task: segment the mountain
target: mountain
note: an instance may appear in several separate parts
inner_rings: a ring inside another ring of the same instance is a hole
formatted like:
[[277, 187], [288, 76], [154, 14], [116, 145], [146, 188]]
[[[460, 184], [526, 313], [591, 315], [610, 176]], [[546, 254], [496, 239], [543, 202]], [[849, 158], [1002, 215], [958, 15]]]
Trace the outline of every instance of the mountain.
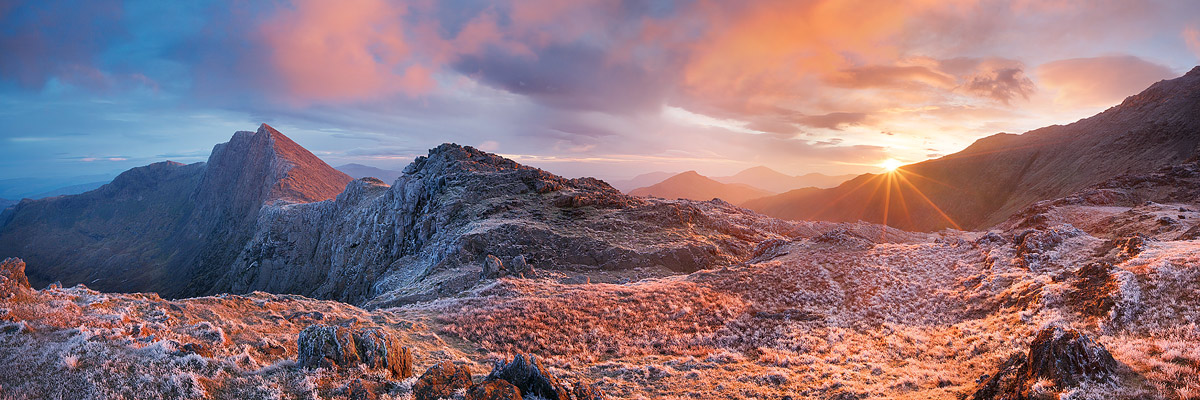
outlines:
[[615, 180], [605, 181], [626, 194], [635, 189], [655, 184], [677, 174], [673, 172], [667, 172], [657, 171], [638, 175], [632, 178], [623, 180]]
[[737, 184], [721, 183], [703, 176], [694, 171], [688, 171], [676, 175], [656, 184], [629, 191], [630, 195], [639, 196], [650, 196], [673, 199], [680, 198], [699, 200], [705, 200], [719, 198], [734, 204], [740, 204], [748, 200], [772, 195], [774, 193], [743, 184]]
[[393, 182], [403, 173], [398, 171], [382, 169], [370, 166], [354, 163], [337, 166], [336, 169], [356, 179], [369, 177], [376, 178], [385, 182]]
[[735, 264], [753, 256], [756, 242], [815, 235], [823, 224], [785, 222], [740, 209], [725, 202], [647, 199], [624, 195], [598, 179], [566, 179], [469, 147], [445, 144], [416, 159], [391, 186], [373, 177], [354, 180], [328, 165], [265, 123], [257, 132], [236, 132], [229, 142], [215, 146], [207, 162], [187, 165], [165, 161], [129, 170], [98, 190], [78, 195], [24, 201], [0, 215], [0, 254], [22, 257], [31, 265], [27, 275], [36, 286], [55, 281], [117, 291], [153, 291], [169, 297], [258, 290], [298, 294], [374, 306], [405, 304], [452, 294], [499, 276], [514, 275], [617, 282]]
[[0, 179], [0, 198], [14, 199], [51, 197], [57, 195], [82, 193], [96, 188], [111, 181], [117, 174], [96, 174], [79, 176], [59, 177], [35, 177]]
[[852, 174], [831, 176], [818, 173], [811, 173], [799, 176], [792, 176], [774, 170], [764, 166], [756, 166], [742, 171], [734, 175], [725, 177], [715, 177], [711, 179], [724, 183], [733, 183], [744, 184], [775, 193], [782, 193], [792, 190], [810, 187], [825, 188], [834, 187], [856, 176]]
[[99, 189], [81, 194], [22, 201], [0, 215], [0, 253], [19, 256], [39, 264], [28, 271], [32, 283], [43, 285], [50, 282], [83, 283], [106, 290], [154, 291], [170, 297], [209, 292], [215, 283], [210, 275], [227, 268], [252, 233], [260, 209], [265, 205], [279, 206], [332, 199], [353, 179], [337, 171], [265, 123], [256, 132], [238, 131], [229, 142], [215, 146], [208, 162], [186, 165], [168, 161], [131, 169]]
[[895, 173], [862, 175], [832, 189], [793, 191], [748, 202], [744, 206], [769, 215], [796, 220], [865, 221], [878, 222], [904, 229], [930, 231], [951, 227], [966, 229], [983, 229], [1004, 221], [1011, 215], [1037, 201], [1062, 197], [1119, 175], [1149, 172], [1164, 166], [1177, 164], [1200, 155], [1197, 146], [1200, 142], [1200, 112], [1200, 66], [1179, 78], [1157, 82], [1144, 91], [1099, 114], [1070, 124], [1045, 127], [1018, 135], [1001, 133], [978, 140], [963, 151], [936, 159], [901, 167]]
[[25, 197], [35, 199], [65, 195], [70, 195], [82, 193], [94, 190], [110, 182], [112, 180], [104, 180], [106, 181], [101, 181], [78, 184], [61, 187], [56, 189], [28, 196]]
[[17, 203], [17, 201], [0, 198], [0, 211], [1, 211]]

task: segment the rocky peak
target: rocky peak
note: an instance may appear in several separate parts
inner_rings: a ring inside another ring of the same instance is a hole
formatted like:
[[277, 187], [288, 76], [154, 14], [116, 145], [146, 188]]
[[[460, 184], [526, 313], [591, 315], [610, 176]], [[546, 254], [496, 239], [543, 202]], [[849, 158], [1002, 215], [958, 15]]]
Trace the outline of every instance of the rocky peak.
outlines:
[[216, 145], [209, 159], [206, 173], [200, 189], [202, 198], [207, 193], [231, 191], [239, 198], [237, 202], [255, 207], [263, 203], [279, 200], [294, 202], [311, 202], [331, 199], [337, 196], [353, 178], [333, 168], [275, 129], [264, 123], [256, 132], [239, 131], [226, 143]]
[[535, 169], [530, 167], [526, 167], [506, 158], [479, 150], [469, 146], [462, 146], [452, 143], [444, 143], [435, 148], [430, 149], [427, 156], [417, 157], [403, 172], [408, 175], [433, 175], [448, 174], [458, 172], [492, 172], [505, 170], [526, 169]]

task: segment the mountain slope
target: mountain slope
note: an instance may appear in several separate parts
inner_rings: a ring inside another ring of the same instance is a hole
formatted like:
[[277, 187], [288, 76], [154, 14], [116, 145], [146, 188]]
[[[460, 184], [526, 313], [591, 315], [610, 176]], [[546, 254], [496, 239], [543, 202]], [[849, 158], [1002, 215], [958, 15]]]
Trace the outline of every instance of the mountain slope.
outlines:
[[724, 183], [736, 183], [743, 184], [775, 193], [782, 193], [787, 191], [809, 187], [826, 188], [834, 187], [856, 176], [852, 174], [832, 176], [816, 173], [811, 173], [799, 176], [792, 176], [774, 170], [764, 166], [757, 166], [742, 171], [734, 175], [725, 177], [715, 177], [711, 179]]
[[696, 200], [706, 200], [718, 198], [734, 204], [739, 204], [748, 200], [768, 196], [773, 193], [758, 188], [743, 184], [730, 184], [718, 182], [703, 176], [694, 171], [688, 171], [676, 175], [656, 184], [630, 191], [629, 195], [640, 196], [652, 196], [670, 199], [681, 198]]
[[0, 215], [0, 254], [11, 254], [39, 264], [28, 273], [35, 286], [59, 280], [68, 284], [83, 283], [106, 290], [154, 291], [170, 297], [207, 292], [214, 282], [206, 274], [227, 267], [252, 233], [258, 212], [264, 204], [328, 200], [337, 195], [351, 178], [337, 171], [264, 123], [257, 132], [237, 132], [229, 142], [215, 146], [209, 162], [186, 165], [167, 161], [132, 169], [96, 190], [77, 195], [23, 201]]
[[1097, 115], [1068, 125], [1054, 125], [1018, 135], [1000, 134], [980, 139], [963, 151], [940, 158], [902, 167], [895, 174], [863, 175], [834, 188], [818, 191], [795, 191], [749, 202], [745, 206], [766, 214], [783, 218], [881, 222], [904, 229], [929, 231], [949, 227], [980, 229], [995, 225], [1021, 209], [1039, 200], [1061, 197], [1121, 174], [1148, 172], [1163, 166], [1177, 164], [1196, 156], [1200, 137], [1200, 74], [1198, 66], [1180, 78], [1158, 82], [1144, 91]]
[[391, 187], [369, 177], [355, 181], [335, 201], [265, 208], [254, 236], [220, 282], [218, 289], [239, 292], [261, 290], [335, 299], [376, 307], [411, 303], [455, 294], [496, 276], [505, 274], [573, 282], [619, 282], [736, 264], [753, 256], [756, 244], [764, 240], [816, 235], [829, 224], [791, 223], [752, 213], [723, 202], [647, 199], [625, 195], [601, 181], [589, 178], [567, 179], [468, 147], [445, 143], [412, 162]]
[[336, 169], [356, 179], [370, 177], [379, 179], [386, 183], [394, 182], [402, 173], [400, 171], [388, 170], [360, 164], [354, 163], [337, 166]]

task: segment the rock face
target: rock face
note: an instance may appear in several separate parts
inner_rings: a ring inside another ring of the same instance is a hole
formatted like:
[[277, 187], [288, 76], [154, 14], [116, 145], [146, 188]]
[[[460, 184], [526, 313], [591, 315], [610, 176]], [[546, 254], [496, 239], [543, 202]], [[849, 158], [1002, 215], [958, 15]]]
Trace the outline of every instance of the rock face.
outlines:
[[24, 261], [18, 258], [5, 258], [0, 264], [0, 298], [7, 298], [19, 293], [32, 290], [25, 273], [25, 265]]
[[421, 375], [413, 386], [413, 395], [416, 400], [435, 400], [443, 398], [452, 398], [456, 390], [471, 388], [472, 384], [469, 368], [465, 366], [460, 366], [448, 361], [444, 361], [435, 365]]
[[0, 253], [20, 256], [35, 266], [28, 274], [37, 286], [58, 280], [69, 286], [79, 283], [109, 291], [153, 291], [171, 297], [212, 293], [215, 276], [222, 274], [252, 234], [262, 205], [326, 200], [335, 197], [351, 179], [327, 165], [265, 123], [255, 132], [237, 132], [228, 143], [216, 145], [208, 162], [185, 165], [168, 161], [131, 169], [97, 190], [79, 195], [24, 201], [0, 214]]
[[1117, 363], [1106, 349], [1076, 330], [1053, 327], [1041, 330], [1031, 344], [1027, 354], [1016, 354], [1000, 366], [998, 372], [984, 381], [970, 398], [975, 400], [1026, 399], [1038, 398], [1034, 387], [1038, 380], [1047, 380], [1053, 384], [1052, 390], [1059, 391], [1080, 386], [1082, 382], [1111, 383], [1117, 379], [1116, 371]]
[[[1071, 124], [1049, 126], [1018, 135], [1002, 133], [980, 139], [963, 151], [940, 158], [902, 167], [894, 174], [860, 176], [835, 188], [823, 190], [799, 190], [745, 203], [746, 207], [780, 218], [840, 221], [865, 220], [910, 230], [932, 231], [948, 227], [979, 229], [993, 226], [1036, 201], [1062, 197], [1120, 175], [1150, 172], [1164, 166], [1179, 164], [1200, 154], [1200, 119], [1194, 118], [1200, 111], [1200, 66], [1182, 77], [1155, 83], [1144, 91], [1097, 115]], [[892, 188], [888, 191], [878, 190], [885, 182]]]
[[354, 328], [342, 326], [313, 325], [304, 329], [299, 335], [297, 343], [298, 349], [298, 364], [304, 368], [327, 367], [353, 367], [361, 363], [370, 369], [379, 369], [390, 370], [395, 379], [404, 379], [413, 375], [412, 369], [413, 359], [410, 349], [403, 346], [388, 333], [379, 328]]

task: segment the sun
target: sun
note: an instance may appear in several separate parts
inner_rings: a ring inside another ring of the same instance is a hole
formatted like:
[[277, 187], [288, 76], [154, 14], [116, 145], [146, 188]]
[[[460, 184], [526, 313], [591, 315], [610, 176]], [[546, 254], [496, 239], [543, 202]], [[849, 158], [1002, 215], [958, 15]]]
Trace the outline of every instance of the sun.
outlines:
[[889, 158], [889, 159], [882, 161], [878, 166], [882, 167], [887, 172], [893, 172], [898, 168], [903, 165], [901, 161], [894, 159]]

